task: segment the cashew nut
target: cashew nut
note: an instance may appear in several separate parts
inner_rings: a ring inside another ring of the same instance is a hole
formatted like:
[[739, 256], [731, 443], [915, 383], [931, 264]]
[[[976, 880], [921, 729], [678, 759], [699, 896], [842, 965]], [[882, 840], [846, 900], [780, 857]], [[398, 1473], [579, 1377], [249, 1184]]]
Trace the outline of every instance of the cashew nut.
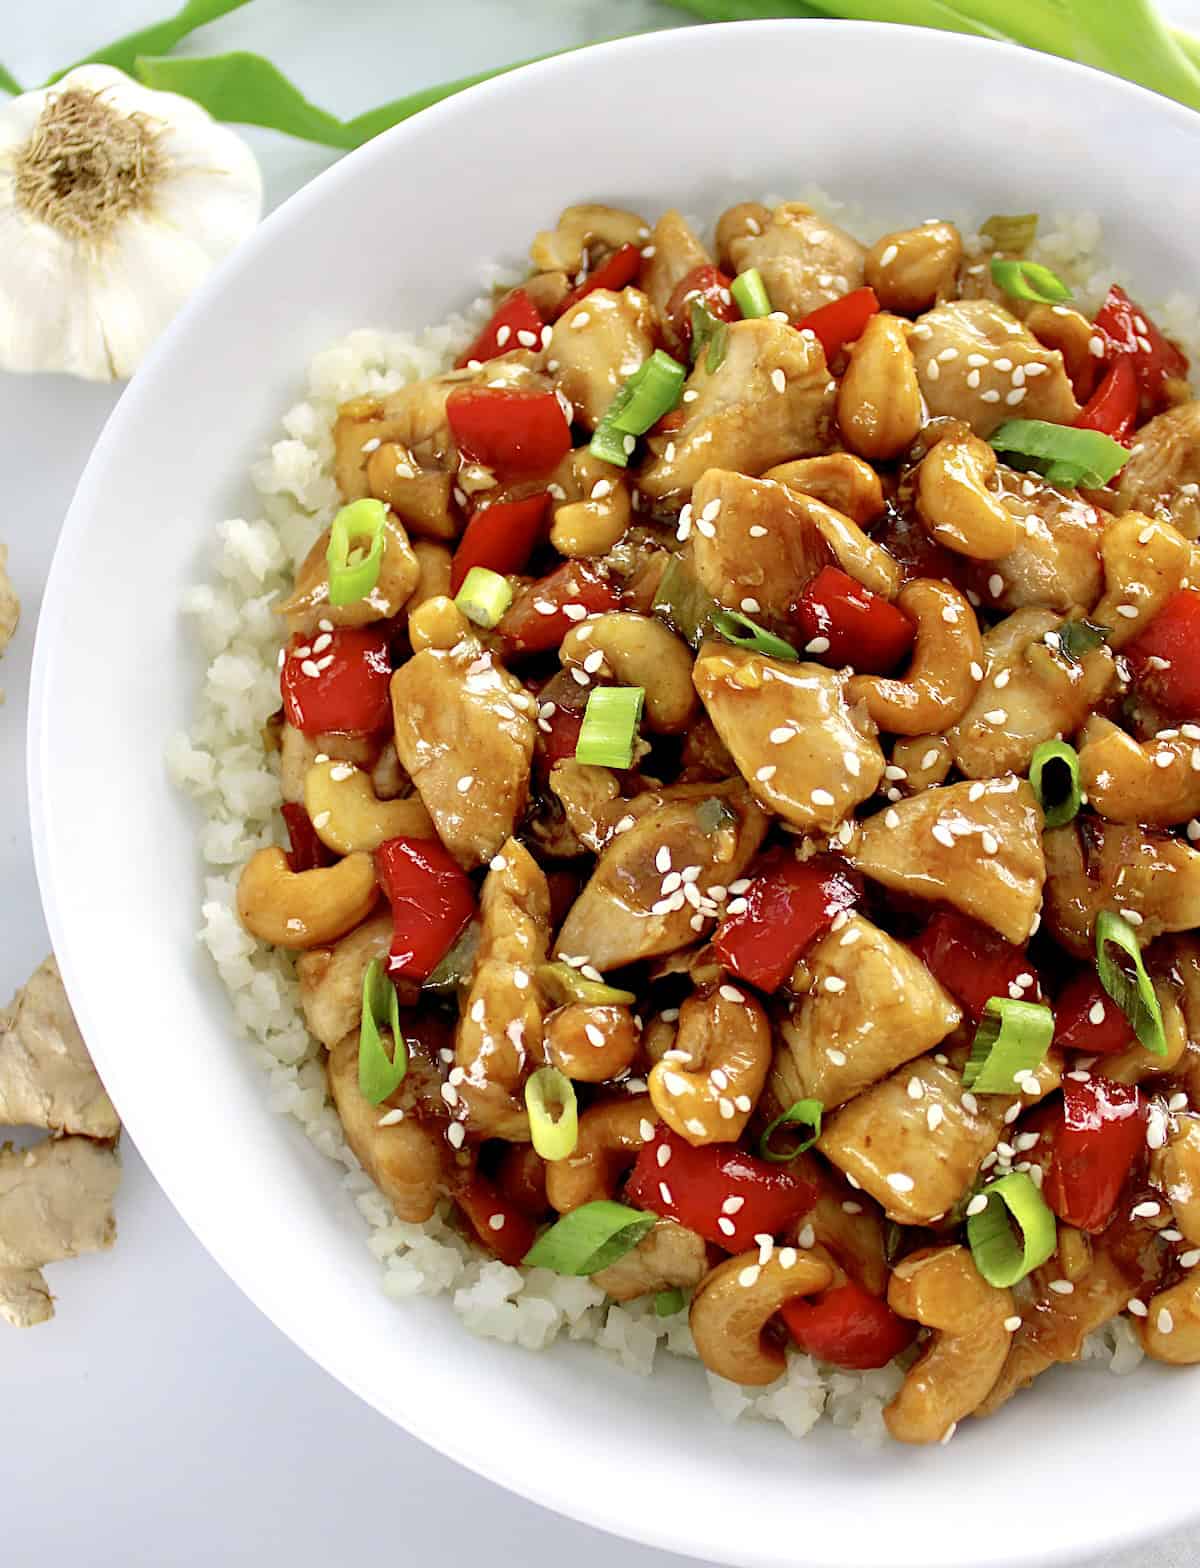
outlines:
[[241, 924], [253, 935], [269, 943], [289, 949], [301, 950], [335, 941], [364, 919], [380, 896], [371, 855], [360, 852], [349, 856], [330, 867], [293, 874], [281, 847], [259, 849], [244, 867], [238, 886], [237, 905]]
[[668, 1127], [696, 1147], [715, 1142], [734, 1142], [740, 1137], [761, 1094], [772, 1060], [771, 1028], [761, 1004], [742, 988], [725, 983], [706, 995], [693, 995], [682, 1004], [674, 1045], [651, 1070], [647, 1086], [654, 1106]]
[[872, 316], [854, 346], [837, 394], [837, 421], [843, 437], [854, 452], [873, 460], [887, 460], [897, 457], [915, 440], [922, 423], [923, 403], [915, 362], [908, 341], [908, 324], [898, 317], [882, 312]]
[[1191, 1115], [1181, 1118], [1179, 1126], [1163, 1149], [1151, 1155], [1151, 1180], [1165, 1191], [1177, 1226], [1190, 1246], [1200, 1246], [1200, 1117]]
[[750, 201], [736, 204], [723, 212], [717, 221], [715, 231], [717, 253], [720, 267], [729, 274], [736, 273], [737, 267], [730, 251], [731, 244], [738, 239], [761, 235], [771, 223], [771, 210], [761, 203]]
[[706, 1274], [693, 1297], [688, 1321], [700, 1359], [709, 1370], [741, 1386], [766, 1386], [782, 1376], [786, 1368], [786, 1352], [763, 1332], [785, 1302], [829, 1288], [835, 1271], [826, 1254], [784, 1247], [774, 1249], [765, 1262], [760, 1262], [760, 1253], [754, 1250], [729, 1258]]
[[284, 722], [281, 728], [279, 743], [281, 792], [284, 802], [303, 803], [306, 774], [319, 755], [365, 767], [371, 767], [376, 759], [377, 744], [372, 738], [333, 734], [309, 735]]
[[293, 593], [277, 607], [293, 633], [302, 634], [316, 630], [319, 621], [326, 620], [334, 625], [355, 627], [392, 617], [397, 614], [408, 600], [418, 580], [419, 569], [405, 529], [396, 516], [389, 511], [384, 522], [384, 548], [378, 581], [369, 594], [344, 605], [331, 605], [329, 601], [329, 568], [326, 556], [331, 531], [322, 533], [297, 571]]
[[974, 434], [948, 437], [936, 443], [919, 465], [917, 485], [917, 507], [928, 532], [936, 542], [953, 551], [980, 560], [996, 560], [1008, 555], [1016, 548], [1018, 536], [1017, 520], [986, 486], [997, 470], [997, 458], [993, 449]]
[[299, 956], [296, 965], [301, 1005], [309, 1031], [330, 1050], [346, 1035], [358, 1029], [361, 1019], [363, 981], [366, 970], [372, 959], [386, 960], [393, 936], [394, 923], [390, 910], [384, 910], [364, 921], [334, 944], [310, 949]]
[[933, 734], [899, 738], [893, 745], [890, 766], [902, 770], [903, 776], [897, 779], [897, 786], [906, 794], [916, 794], [941, 785], [948, 775], [953, 761], [951, 749], [944, 736]]
[[586, 251], [594, 242], [614, 251], [626, 244], [642, 244], [649, 236], [649, 228], [644, 219], [634, 213], [598, 204], [585, 203], [568, 206], [561, 214], [554, 230], [538, 232], [530, 248], [531, 261], [539, 271], [561, 270], [573, 274], [579, 272], [584, 263]]
[[593, 1005], [574, 1003], [557, 1009], [546, 1019], [544, 1041], [548, 1062], [574, 1081], [594, 1083], [615, 1079], [628, 1069], [639, 1051], [640, 1037], [630, 1009], [623, 1005]]
[[610, 671], [622, 685], [645, 689], [645, 724], [655, 733], [679, 733], [686, 729], [698, 703], [692, 680], [692, 655], [686, 644], [656, 618], [627, 611], [613, 611], [574, 626], [563, 639], [559, 655], [564, 668], [580, 667], [595, 675]]
[[897, 600], [898, 607], [916, 623], [916, 642], [908, 672], [903, 679], [864, 675], [851, 677], [846, 694], [851, 703], [862, 701], [880, 730], [898, 735], [921, 736], [949, 728], [966, 713], [982, 676], [983, 647], [975, 612], [962, 594], [949, 584], [931, 579], [916, 579], [905, 586]]
[[1155, 1294], [1148, 1303], [1148, 1317], [1134, 1319], [1134, 1326], [1147, 1355], [1156, 1360], [1176, 1365], [1191, 1365], [1200, 1363], [1200, 1269], [1194, 1269], [1174, 1285]]
[[1100, 543], [1107, 589], [1089, 617], [1094, 623], [1109, 627], [1108, 645], [1117, 650], [1137, 636], [1153, 619], [1191, 571], [1191, 547], [1182, 534], [1167, 522], [1153, 521], [1141, 513], [1129, 512], [1109, 524]]
[[357, 851], [373, 851], [391, 837], [432, 838], [436, 836], [432, 819], [418, 796], [386, 801], [377, 800], [369, 775], [347, 763], [330, 761], [313, 765], [308, 771], [305, 782], [305, 805], [320, 840], [341, 856]]
[[1177, 730], [1140, 744], [1118, 726], [1103, 723], [1090, 726], [1079, 756], [1080, 785], [1091, 807], [1108, 821], [1168, 827], [1185, 822], [1200, 812], [1200, 729], [1188, 724], [1192, 739]]
[[614, 1197], [621, 1177], [633, 1164], [640, 1149], [652, 1136], [659, 1117], [647, 1094], [595, 1105], [580, 1116], [576, 1148], [570, 1156], [547, 1166], [547, 1196], [552, 1207], [562, 1215], [588, 1202]]
[[555, 507], [549, 540], [560, 555], [570, 558], [604, 555], [619, 541], [626, 531], [632, 518], [631, 498], [627, 482], [623, 479], [601, 479], [596, 483], [608, 487], [597, 494], [593, 491], [585, 497]]
[[450, 597], [436, 596], [423, 602], [409, 617], [409, 636], [414, 655], [426, 649], [449, 650], [464, 642], [477, 643], [475, 630]]
[[452, 555], [447, 546], [427, 540], [416, 539], [412, 546], [419, 570], [418, 579], [408, 602], [407, 608], [410, 619], [415, 612], [430, 599], [450, 596]]
[[881, 481], [875, 469], [868, 463], [845, 451], [783, 463], [767, 470], [762, 477], [782, 484], [794, 492], [814, 497], [861, 526], [869, 522], [884, 510], [885, 500]]
[[977, 1409], [991, 1391], [1009, 1354], [1009, 1334], [1003, 1325], [1014, 1313], [1011, 1291], [988, 1285], [977, 1271], [968, 1250], [961, 1245], [912, 1253], [895, 1267], [889, 1286], [888, 1303], [896, 1313], [934, 1331], [934, 1337], [907, 1375], [899, 1392], [883, 1412], [890, 1435], [902, 1442], [919, 1444], [943, 1441], [959, 1420]]
[[949, 295], [953, 288], [962, 254], [962, 242], [957, 229], [949, 223], [933, 222], [917, 228], [893, 232], [882, 236], [868, 252], [865, 259], [865, 281], [875, 292], [883, 309], [906, 315], [916, 315]]

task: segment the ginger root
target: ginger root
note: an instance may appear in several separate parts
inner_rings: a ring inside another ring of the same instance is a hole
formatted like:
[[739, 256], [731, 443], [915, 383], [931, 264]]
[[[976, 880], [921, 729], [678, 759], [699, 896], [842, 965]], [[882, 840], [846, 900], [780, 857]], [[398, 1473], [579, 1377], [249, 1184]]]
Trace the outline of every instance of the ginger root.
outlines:
[[[0, 544], [0, 655], [4, 651], [15, 632], [20, 614], [20, 603], [7, 572], [7, 546]], [[3, 693], [0, 689], [0, 701], [3, 701]]]

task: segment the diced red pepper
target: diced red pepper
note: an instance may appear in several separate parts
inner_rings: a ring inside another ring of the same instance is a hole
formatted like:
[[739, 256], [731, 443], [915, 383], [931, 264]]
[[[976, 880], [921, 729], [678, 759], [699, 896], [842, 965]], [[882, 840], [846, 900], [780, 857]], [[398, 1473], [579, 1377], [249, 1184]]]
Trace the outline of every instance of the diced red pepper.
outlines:
[[[545, 321], [524, 289], [516, 288], [506, 296], [477, 338], [464, 352], [456, 362], [456, 368], [464, 368], [473, 362], [481, 363], [519, 348], [524, 348], [535, 351], [541, 348], [541, 336]], [[520, 333], [532, 334], [532, 341], [521, 342]]]
[[1136, 1085], [1125, 1085], [1094, 1075], [1082, 1082], [1069, 1078], [1064, 1081], [1061, 1121], [1050, 1133], [1054, 1149], [1043, 1185], [1043, 1195], [1053, 1211], [1068, 1224], [1091, 1233], [1102, 1231], [1111, 1219], [1134, 1162], [1144, 1148], [1148, 1108]]
[[454, 1198], [482, 1244], [503, 1263], [515, 1267], [521, 1263], [536, 1239], [537, 1227], [532, 1219], [495, 1185], [477, 1174], [454, 1191]]
[[875, 291], [869, 287], [862, 287], [814, 311], [800, 321], [794, 324], [799, 331], [812, 331], [822, 344], [827, 361], [831, 361], [839, 349], [859, 339], [869, 319], [881, 309]]
[[571, 425], [555, 393], [505, 387], [464, 385], [455, 388], [446, 400], [448, 424], [461, 454], [491, 469], [502, 481], [543, 475], [557, 466], [571, 449]]
[[811, 1299], [801, 1297], [784, 1304], [780, 1312], [794, 1340], [803, 1350], [820, 1360], [854, 1371], [884, 1367], [914, 1340], [918, 1326], [900, 1317], [885, 1302], [849, 1281]]
[[292, 872], [297, 873], [325, 867], [333, 863], [335, 856], [320, 839], [304, 806], [298, 803], [286, 802], [280, 808], [288, 831], [290, 848], [286, 853], [289, 866]]
[[1077, 428], [1096, 430], [1124, 444], [1128, 444], [1136, 423], [1139, 406], [1139, 385], [1132, 358], [1127, 354], [1121, 354], [1113, 360], [1097, 388], [1074, 423]]
[[[1039, 978], [1026, 950], [1005, 941], [998, 934], [956, 910], [947, 908], [938, 911], [910, 947], [937, 979], [977, 1022], [991, 997], [1012, 998], [1037, 1003], [1041, 997]], [[1021, 984], [1025, 976], [1032, 976], [1032, 984]]]
[[828, 640], [829, 648], [820, 656], [837, 666], [850, 664], [863, 673], [885, 674], [895, 669], [910, 652], [915, 640], [915, 627], [901, 611], [836, 567], [826, 566], [808, 583], [795, 607], [795, 616], [807, 642], [819, 636]]
[[387, 630], [377, 625], [363, 628], [338, 628], [324, 635], [330, 639], [319, 654], [312, 648], [314, 634], [292, 638], [281, 673], [281, 690], [287, 722], [305, 733], [375, 734], [391, 724], [389, 635]]
[[[818, 1195], [817, 1185], [792, 1174], [785, 1167], [763, 1161], [728, 1143], [694, 1147], [661, 1124], [652, 1139], [642, 1147], [626, 1189], [627, 1200], [635, 1206], [676, 1220], [714, 1244], [732, 1253], [753, 1247], [756, 1235], [777, 1235], [811, 1209]], [[734, 1213], [728, 1213], [729, 1199], [744, 1199]], [[664, 1164], [659, 1152], [665, 1148], [667, 1153]]]
[[642, 256], [641, 249], [635, 244], [627, 244], [620, 247], [599, 267], [582, 279], [565, 297], [557, 313], [561, 315], [571, 308], [593, 290], [602, 289], [617, 292], [634, 282], [641, 268]]
[[547, 490], [531, 496], [514, 500], [501, 500], [482, 506], [475, 510], [457, 547], [451, 566], [451, 593], [456, 594], [472, 567], [484, 567], [503, 575], [518, 572], [523, 568], [541, 538], [549, 497]]
[[620, 603], [618, 588], [597, 567], [585, 561], [570, 561], [547, 576], [523, 589], [498, 624], [498, 631], [513, 652], [532, 653], [557, 649], [569, 629], [590, 614], [616, 609]]
[[1177, 718], [1200, 718], [1200, 594], [1195, 588], [1177, 590], [1150, 623], [1124, 650], [1136, 676], [1139, 688], [1155, 705]]
[[377, 877], [391, 905], [394, 924], [388, 971], [392, 976], [423, 980], [432, 973], [475, 912], [476, 898], [472, 882], [438, 839], [399, 837], [385, 841], [374, 853]]
[[834, 854], [819, 854], [801, 863], [788, 849], [772, 849], [760, 862], [759, 870], [745, 894], [745, 909], [724, 916], [712, 943], [722, 962], [739, 976], [768, 992], [777, 989], [791, 972], [798, 958], [818, 938], [828, 931], [839, 911], [851, 909], [863, 892], [861, 879], [844, 860]]
[[682, 278], [672, 291], [664, 316], [668, 349], [673, 355], [686, 361], [692, 340], [691, 305], [697, 301], [717, 320], [729, 322], [739, 319], [740, 313], [730, 293], [731, 279], [716, 267], [707, 263], [693, 269]]
[[1145, 311], [1118, 286], [1114, 284], [1095, 318], [1095, 327], [1105, 340], [1111, 353], [1127, 355], [1132, 361], [1140, 388], [1150, 404], [1156, 406], [1163, 401], [1165, 380], [1187, 378], [1189, 362], [1183, 353], [1164, 337]]
[[1095, 970], [1081, 972], [1068, 983], [1056, 1000], [1054, 1009], [1055, 1025], [1054, 1044], [1063, 1049], [1093, 1055], [1116, 1053], [1136, 1043], [1136, 1036], [1125, 1014], [1105, 992]]

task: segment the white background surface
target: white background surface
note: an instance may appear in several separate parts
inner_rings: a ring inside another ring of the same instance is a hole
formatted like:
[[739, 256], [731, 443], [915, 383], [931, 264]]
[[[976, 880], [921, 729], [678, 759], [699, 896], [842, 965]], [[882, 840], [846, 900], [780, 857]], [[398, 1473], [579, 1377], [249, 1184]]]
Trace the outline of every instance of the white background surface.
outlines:
[[[117, 1250], [50, 1269], [59, 1314], [52, 1324], [28, 1333], [0, 1329], [0, 1560], [16, 1568], [37, 1563], [159, 1568], [287, 1562], [293, 1568], [395, 1557], [459, 1568], [484, 1560], [592, 1568], [619, 1556], [626, 1568], [681, 1568], [683, 1560], [611, 1540], [537, 1510], [452, 1466], [385, 1422], [305, 1359], [230, 1284], [186, 1230], [127, 1140]], [[319, 103], [345, 115], [422, 85], [585, 40], [680, 21], [679, 14], [649, 0], [328, 0], [259, 0], [194, 37], [192, 50], [251, 47], [270, 54]], [[0, 535], [23, 606], [22, 625], [0, 668], [8, 699], [0, 714], [0, 999], [22, 982], [48, 948], [32, 868], [24, 787], [25, 698], [39, 599], [60, 522], [85, 459], [119, 392], [60, 379], [0, 377]], [[167, 0], [61, 0], [21, 7], [0, 2], [2, 58], [20, 81], [33, 82], [98, 44], [167, 10]], [[322, 169], [334, 155], [268, 133], [251, 133], [273, 206]], [[1107, 1562], [1102, 1568], [1185, 1568], [1200, 1560], [1194, 1535]], [[1167, 0], [1166, 13], [1200, 29], [1200, 0]], [[553, 1463], [553, 1456], [531, 1453], [530, 1465]], [[1086, 1508], [1086, 1498], [1066, 1498], [1064, 1508]]]

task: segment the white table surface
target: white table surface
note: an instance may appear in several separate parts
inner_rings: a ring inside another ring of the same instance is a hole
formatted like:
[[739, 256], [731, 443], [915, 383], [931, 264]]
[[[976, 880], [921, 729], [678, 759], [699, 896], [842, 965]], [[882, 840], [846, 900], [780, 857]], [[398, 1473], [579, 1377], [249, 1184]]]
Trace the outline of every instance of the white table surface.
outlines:
[[[292, 1568], [394, 1558], [464, 1568], [481, 1560], [593, 1568], [619, 1557], [624, 1568], [683, 1568], [683, 1559], [623, 1544], [552, 1516], [461, 1470], [394, 1428], [310, 1362], [246, 1301], [191, 1236], [127, 1139], [116, 1251], [51, 1268], [48, 1278], [59, 1295], [54, 1323], [26, 1333], [0, 1327], [0, 1560], [17, 1568], [38, 1564], [170, 1568], [286, 1562]], [[681, 22], [680, 14], [648, 0], [260, 0], [196, 35], [196, 52], [241, 46], [266, 51], [322, 105], [350, 114], [421, 85], [597, 37]], [[25, 799], [24, 734], [30, 658], [40, 599], [57, 533], [79, 473], [120, 390], [53, 378], [0, 376], [0, 532], [23, 607], [22, 624], [0, 667], [7, 698], [0, 717], [0, 1001], [25, 979], [48, 948], [33, 871]], [[175, 0], [45, 0], [34, 6], [0, 3], [5, 62], [21, 82], [36, 82], [77, 55], [174, 7]], [[273, 206], [326, 166], [333, 154], [265, 132], [251, 134]], [[1091, 1568], [1184, 1568], [1200, 1559], [1194, 1536], [1176, 1538]], [[1162, 8], [1174, 19], [1200, 28], [1200, 0], [1170, 0]]]

